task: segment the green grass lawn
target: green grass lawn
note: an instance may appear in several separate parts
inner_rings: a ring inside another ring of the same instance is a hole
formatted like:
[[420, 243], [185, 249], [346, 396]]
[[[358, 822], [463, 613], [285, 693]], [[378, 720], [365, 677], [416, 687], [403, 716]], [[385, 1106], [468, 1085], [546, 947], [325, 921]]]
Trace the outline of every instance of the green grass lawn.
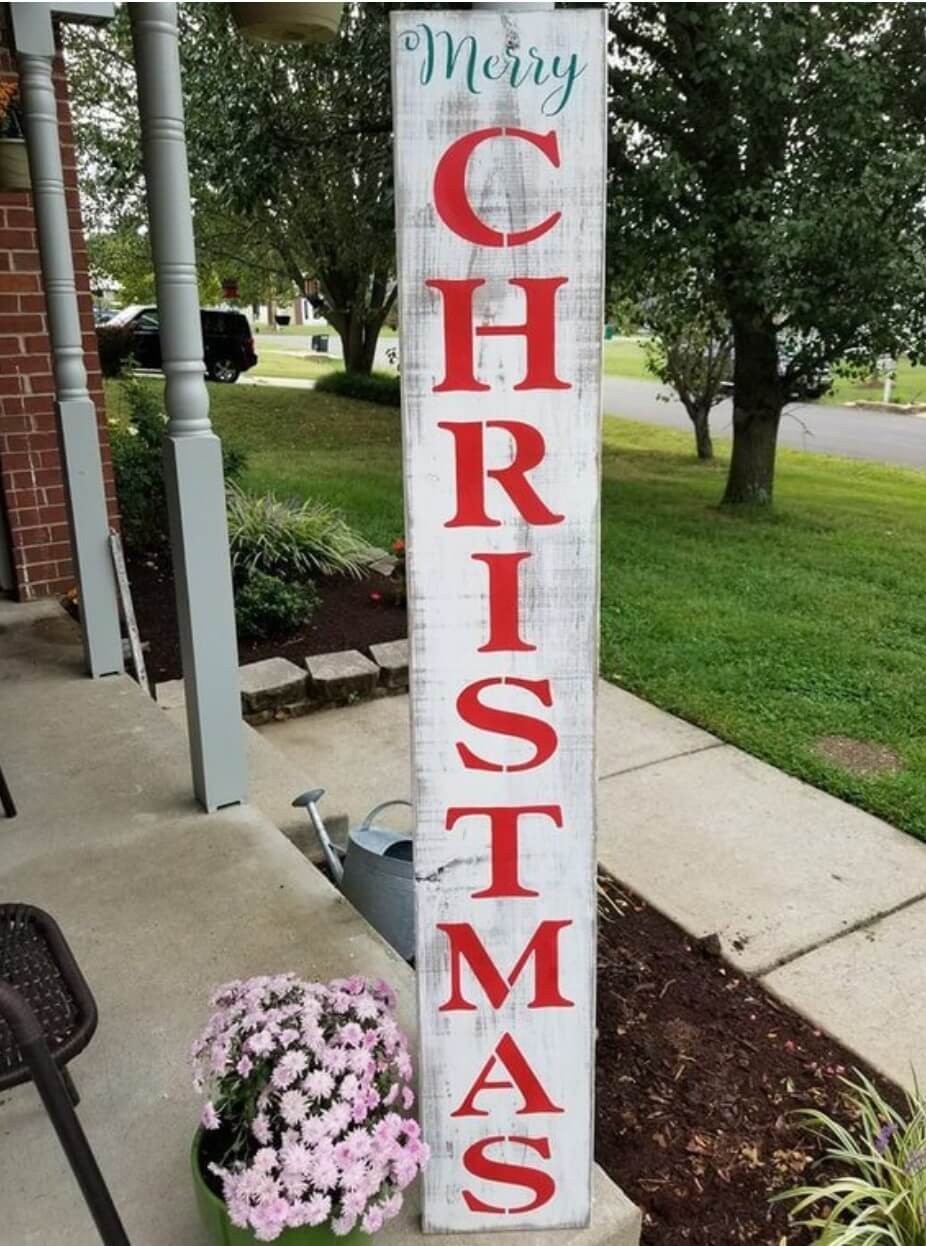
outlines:
[[[331, 334], [337, 334], [333, 328], [320, 328], [316, 326], [298, 325], [292, 324], [276, 328], [272, 330], [262, 323], [259, 327], [258, 341], [263, 337], [271, 338], [277, 335], [290, 336], [306, 336], [321, 332], [327, 332]], [[380, 330], [380, 337], [397, 337], [397, 330], [387, 325]]]
[[[926, 664], [926, 621], [919, 570], [926, 561], [924, 475], [915, 471], [781, 450], [773, 514], [753, 515], [719, 510], [726, 447], [713, 468], [695, 463], [687, 435], [610, 417], [604, 420], [603, 490], [602, 671], [606, 677], [765, 759], [926, 839], [926, 730], [922, 710], [922, 679]], [[306, 391], [211, 385], [212, 411], [218, 433], [249, 452], [248, 487], [301, 497], [318, 495], [339, 506], [370, 541], [383, 547], [402, 531], [399, 417], [395, 410]], [[881, 742], [900, 754], [902, 769], [896, 774], [861, 779], [815, 757], [814, 740], [831, 734]]]
[[654, 381], [656, 378], [647, 370], [644, 356], [642, 338], [620, 338], [605, 342], [603, 349], [604, 374]]
[[[878, 376], [865, 380], [856, 380], [848, 378], [837, 378], [832, 391], [820, 401], [831, 405], [838, 405], [853, 401], [861, 402], [882, 401], [883, 395], [884, 377]], [[902, 403], [926, 403], [926, 366], [914, 366], [907, 358], [902, 358], [897, 365], [891, 401]]]
[[259, 343], [257, 351], [259, 361], [256, 367], [250, 370], [246, 375], [254, 377], [294, 378], [314, 380], [336, 367], [340, 367], [340, 359], [324, 360], [306, 357], [302, 354], [294, 351], [274, 350]]

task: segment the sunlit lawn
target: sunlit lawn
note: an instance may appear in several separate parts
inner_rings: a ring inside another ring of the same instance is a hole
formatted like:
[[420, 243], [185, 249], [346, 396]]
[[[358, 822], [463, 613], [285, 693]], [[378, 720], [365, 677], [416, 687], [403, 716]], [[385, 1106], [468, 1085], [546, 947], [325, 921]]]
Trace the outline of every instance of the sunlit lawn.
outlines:
[[[714, 468], [697, 465], [685, 434], [610, 417], [604, 419], [601, 668], [604, 676], [795, 774], [926, 838], [926, 721], [923, 714], [923, 672], [926, 668], [926, 622], [919, 569], [926, 565], [926, 496], [921, 472], [780, 450], [774, 513], [756, 516], [719, 510], [726, 446]], [[384, 547], [403, 530], [399, 414], [391, 409], [308, 391], [213, 385], [209, 388], [216, 428], [227, 441], [248, 450], [247, 487], [296, 497], [321, 496], [340, 507], [371, 542]], [[822, 735], [842, 735], [883, 743], [898, 752], [903, 766], [897, 774], [865, 778], [851, 775], [815, 756], [813, 744]]]
[[647, 370], [643, 348], [643, 338], [619, 338], [603, 343], [604, 374], [655, 381], [655, 377]]
[[[861, 380], [837, 377], [832, 392], [821, 400], [827, 404], [836, 405], [851, 401], [864, 402], [879, 402], [883, 400], [884, 378], [880, 375]], [[921, 365], [915, 366], [905, 357], [897, 363], [891, 401], [901, 403], [926, 403], [926, 366]]]
[[319, 359], [308, 357], [304, 354], [291, 351], [271, 350], [259, 342], [257, 346], [258, 364], [246, 374], [251, 377], [295, 378], [310, 380], [316, 379], [332, 369], [341, 366], [340, 359]]
[[[272, 330], [263, 325], [260, 326], [260, 336], [272, 337], [277, 335], [288, 336], [309, 336], [319, 333], [335, 334], [335, 330], [327, 326], [321, 326], [317, 323], [310, 325], [298, 325], [292, 324], [285, 326], [279, 326]], [[380, 330], [380, 337], [395, 337], [397, 334], [395, 329], [387, 325]]]

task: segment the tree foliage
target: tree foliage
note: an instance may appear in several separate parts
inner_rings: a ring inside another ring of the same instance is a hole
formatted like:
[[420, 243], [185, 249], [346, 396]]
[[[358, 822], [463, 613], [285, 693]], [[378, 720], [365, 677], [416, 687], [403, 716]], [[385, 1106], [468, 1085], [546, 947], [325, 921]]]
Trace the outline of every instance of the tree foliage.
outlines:
[[664, 301], [689, 286], [700, 289], [732, 327], [735, 349], [734, 445], [725, 501], [770, 502], [778, 424], [786, 397], [835, 360], [871, 369], [882, 355], [918, 354], [926, 342], [926, 141], [922, 121], [926, 90], [926, 6], [919, 4], [686, 3], [660, 4], [619, 3], [610, 5], [611, 62], [609, 255], [613, 281], [640, 301]]
[[[329, 46], [305, 47], [247, 43], [236, 30], [227, 3], [180, 5], [180, 37], [191, 182], [200, 259], [215, 273], [236, 272], [242, 286], [265, 291], [284, 282], [302, 287], [307, 277], [318, 277], [328, 316], [342, 339], [349, 368], [369, 372], [380, 328], [395, 299], [388, 21], [383, 5], [347, 5], [339, 36]], [[113, 23], [101, 29], [73, 28], [68, 35], [69, 70], [85, 190], [92, 224], [103, 236], [138, 227], [145, 218], [140, 143], [127, 4]]]
[[653, 332], [643, 346], [648, 369], [664, 383], [675, 390], [692, 423], [697, 456], [702, 462], [714, 459], [709, 420], [711, 410], [724, 396], [723, 383], [729, 379], [732, 365], [732, 333], [728, 324], [708, 304], [697, 314], [685, 313], [671, 300], [658, 307], [651, 306], [648, 323]]

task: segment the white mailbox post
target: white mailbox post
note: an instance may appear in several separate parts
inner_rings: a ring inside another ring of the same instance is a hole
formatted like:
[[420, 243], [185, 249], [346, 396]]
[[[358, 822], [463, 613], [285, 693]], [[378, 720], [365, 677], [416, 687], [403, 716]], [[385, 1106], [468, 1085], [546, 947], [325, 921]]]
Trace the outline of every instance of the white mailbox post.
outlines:
[[589, 1220], [592, 1155], [595, 934], [595, 700], [598, 616], [600, 392], [605, 184], [605, 14], [600, 7], [540, 12], [514, 7], [509, 11], [400, 12], [392, 14], [405, 479], [409, 565], [422, 1116], [433, 1158], [425, 1177], [425, 1228], [430, 1231], [581, 1226]]

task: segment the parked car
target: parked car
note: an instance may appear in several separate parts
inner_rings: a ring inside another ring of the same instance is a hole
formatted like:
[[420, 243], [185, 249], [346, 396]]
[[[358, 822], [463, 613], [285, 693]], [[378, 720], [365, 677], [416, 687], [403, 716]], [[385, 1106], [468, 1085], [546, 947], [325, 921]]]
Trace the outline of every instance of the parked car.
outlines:
[[[238, 311], [215, 309], [200, 309], [206, 371], [210, 379], [220, 382], [231, 383], [237, 380], [240, 374], [254, 367], [258, 362], [250, 325], [246, 317]], [[102, 331], [118, 330], [129, 331], [131, 339], [130, 353], [136, 367], [160, 369], [162, 364], [158, 311], [156, 307], [133, 305], [122, 310], [109, 320]]]

